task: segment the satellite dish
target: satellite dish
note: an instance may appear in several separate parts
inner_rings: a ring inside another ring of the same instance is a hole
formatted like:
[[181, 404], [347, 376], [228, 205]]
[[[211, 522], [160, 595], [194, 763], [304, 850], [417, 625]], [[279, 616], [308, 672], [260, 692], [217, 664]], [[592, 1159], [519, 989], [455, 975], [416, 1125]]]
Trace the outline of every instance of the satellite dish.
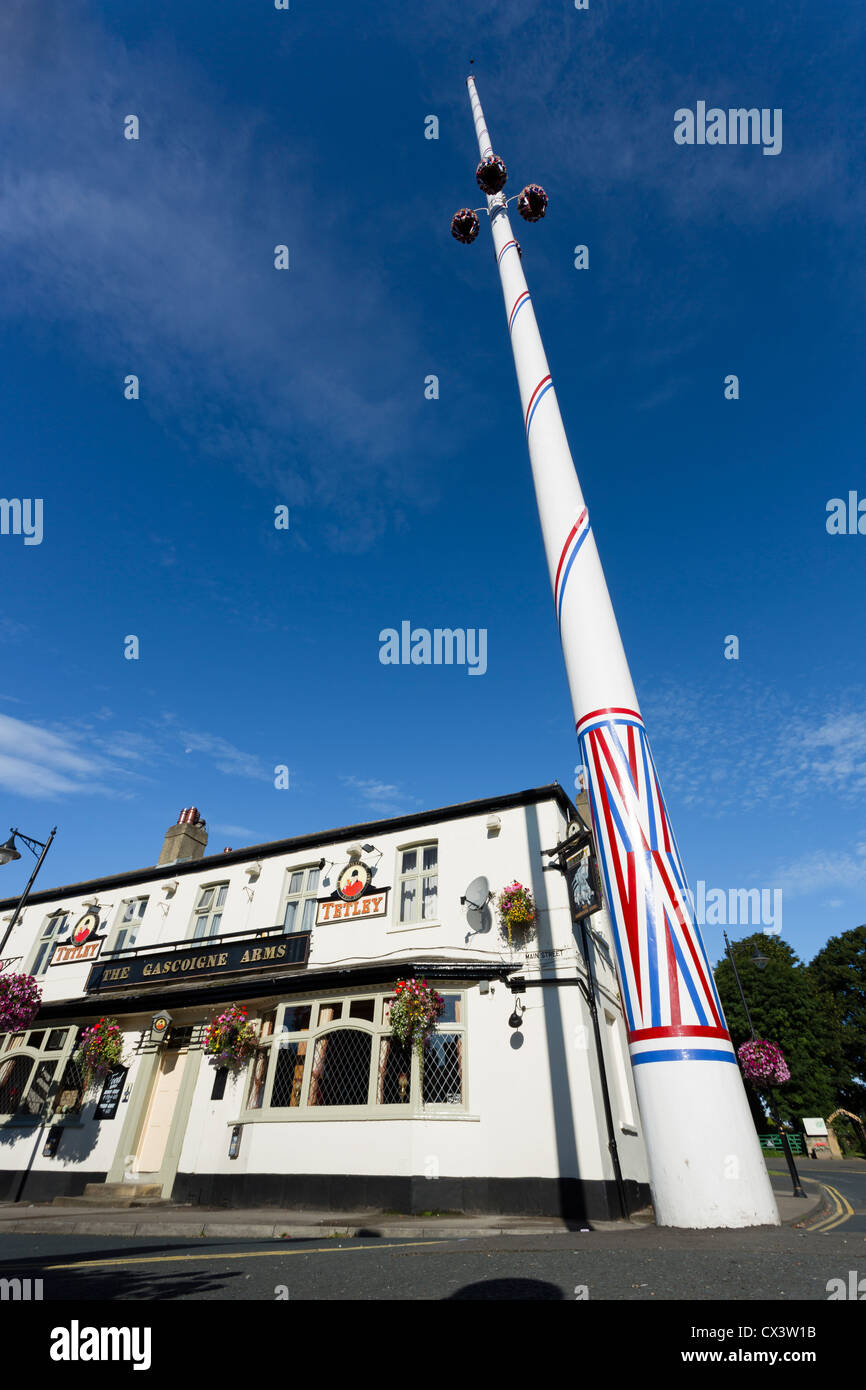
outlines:
[[461, 904], [467, 907], [467, 922], [472, 933], [487, 933], [491, 928], [493, 919], [488, 904], [491, 894], [488, 880], [484, 877], [477, 877], [470, 883], [461, 899]]

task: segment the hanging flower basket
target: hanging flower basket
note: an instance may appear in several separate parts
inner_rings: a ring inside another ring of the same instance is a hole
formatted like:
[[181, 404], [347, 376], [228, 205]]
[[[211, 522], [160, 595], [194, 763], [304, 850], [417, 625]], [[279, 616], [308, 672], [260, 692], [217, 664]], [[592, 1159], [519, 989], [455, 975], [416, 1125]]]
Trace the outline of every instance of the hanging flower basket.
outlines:
[[27, 1027], [34, 1019], [41, 1005], [41, 987], [32, 975], [0, 973], [0, 1033], [15, 1032]]
[[531, 891], [519, 882], [515, 881], [503, 889], [497, 900], [497, 907], [501, 932], [506, 936], [511, 946], [515, 937], [524, 938], [530, 934], [534, 927], [536, 918], [536, 909]]
[[548, 196], [545, 191], [540, 185], [531, 184], [524, 187], [518, 197], [518, 212], [527, 222], [536, 222], [545, 216], [548, 205]]
[[123, 1051], [123, 1035], [115, 1018], [101, 1018], [97, 1023], [84, 1030], [80, 1038], [75, 1060], [82, 1071], [83, 1090], [87, 1091], [98, 1081], [102, 1080], [116, 1067], [122, 1063]]
[[246, 1063], [258, 1043], [258, 1032], [256, 1026], [248, 1021], [246, 1007], [232, 1004], [220, 1015], [209, 1024], [204, 1037], [204, 1052], [218, 1066], [236, 1070]]
[[434, 1031], [436, 1022], [444, 1008], [444, 999], [438, 992], [427, 984], [426, 979], [418, 980], [411, 978], [396, 982], [394, 1001], [390, 1004], [389, 1017], [393, 1037], [405, 1047], [415, 1047], [418, 1056], [419, 1072], [423, 1080], [424, 1049]]
[[494, 153], [482, 159], [476, 170], [476, 180], [481, 191], [486, 195], [495, 195], [501, 191], [507, 180], [507, 170], [503, 160]]
[[451, 234], [459, 241], [466, 244], [472, 243], [479, 234], [479, 218], [473, 209], [461, 208], [454, 215], [451, 222]]
[[775, 1083], [781, 1084], [790, 1080], [790, 1072], [781, 1050], [777, 1045], [765, 1040], [756, 1039], [743, 1043], [737, 1051], [744, 1076], [758, 1088]]

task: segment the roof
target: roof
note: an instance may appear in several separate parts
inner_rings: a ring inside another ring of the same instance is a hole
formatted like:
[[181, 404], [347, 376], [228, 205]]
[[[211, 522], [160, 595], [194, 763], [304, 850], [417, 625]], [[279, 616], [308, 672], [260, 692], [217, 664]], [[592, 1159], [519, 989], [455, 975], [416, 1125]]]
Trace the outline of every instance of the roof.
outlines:
[[[327, 844], [422, 826], [494, 812], [498, 812], [551, 800], [555, 801], [569, 820], [578, 818], [577, 808], [560, 784], [554, 783], [501, 796], [470, 801], [387, 819], [359, 823], [279, 840], [190, 860], [143, 868], [32, 892], [27, 901], [29, 905], [66, 896], [79, 896], [96, 890], [150, 882], [247, 862], [289, 854]], [[0, 909], [15, 908], [21, 894], [0, 901]]]

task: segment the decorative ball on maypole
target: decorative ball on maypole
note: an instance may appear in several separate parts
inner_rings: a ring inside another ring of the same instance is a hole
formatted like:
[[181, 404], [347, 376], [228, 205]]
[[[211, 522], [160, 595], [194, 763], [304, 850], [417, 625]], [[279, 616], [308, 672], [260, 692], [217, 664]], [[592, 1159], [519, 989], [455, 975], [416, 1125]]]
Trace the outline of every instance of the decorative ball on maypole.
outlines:
[[476, 181], [481, 191], [486, 195], [495, 195], [503, 189], [507, 180], [507, 171], [504, 161], [494, 154], [490, 154], [480, 161], [476, 170]]
[[[482, 158], [476, 169], [476, 180], [481, 191], [489, 198], [497, 198], [507, 182], [507, 171], [504, 161], [498, 156], [491, 153]], [[528, 222], [537, 222], [545, 216], [548, 206], [548, 197], [542, 186], [532, 183], [525, 186], [516, 198], [519, 214]], [[460, 243], [471, 244], [479, 234], [479, 219], [476, 211], [468, 208], [460, 208], [451, 219], [451, 233]], [[520, 258], [523, 251], [515, 241]], [[502, 200], [504, 206], [515, 199]]]
[[542, 186], [535, 184], [527, 184], [518, 196], [517, 203], [518, 211], [522, 218], [528, 222], [536, 222], [545, 216], [548, 205], [548, 197]]
[[475, 240], [479, 232], [479, 220], [475, 211], [468, 208], [462, 208], [455, 213], [451, 222], [451, 234], [460, 242], [469, 244]]

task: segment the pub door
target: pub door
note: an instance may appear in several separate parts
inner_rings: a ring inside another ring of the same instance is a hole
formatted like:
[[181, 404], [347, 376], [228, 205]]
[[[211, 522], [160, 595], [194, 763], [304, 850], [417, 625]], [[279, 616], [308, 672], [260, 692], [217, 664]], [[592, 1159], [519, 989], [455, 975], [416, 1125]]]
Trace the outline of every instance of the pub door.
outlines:
[[133, 1166], [134, 1173], [157, 1177], [163, 1170], [185, 1069], [188, 1061], [188, 1046], [173, 1046], [170, 1038], [161, 1056]]

